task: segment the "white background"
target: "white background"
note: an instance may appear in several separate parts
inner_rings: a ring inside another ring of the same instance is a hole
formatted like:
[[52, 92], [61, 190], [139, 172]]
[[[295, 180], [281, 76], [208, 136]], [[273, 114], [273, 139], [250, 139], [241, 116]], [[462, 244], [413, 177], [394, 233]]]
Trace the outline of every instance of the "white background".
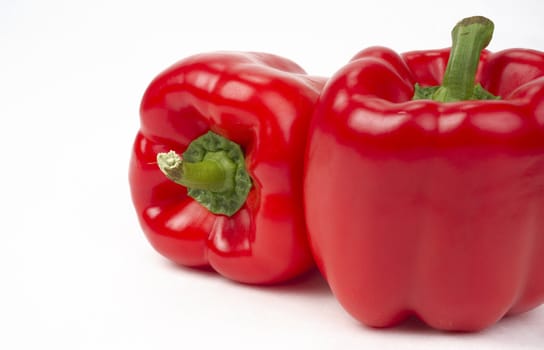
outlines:
[[111, 349], [177, 349], [181, 348], [296, 349], [544, 349], [544, 306], [518, 317], [507, 318], [484, 332], [473, 334], [438, 333], [414, 321], [389, 330], [373, 330], [360, 325], [341, 309], [321, 277], [315, 272], [286, 285], [271, 287], [248, 287], [230, 282], [212, 273], [175, 267], [153, 251], [139, 228], [130, 200], [127, 173], [131, 144], [139, 125], [138, 115], [139, 99], [153, 76], [180, 58], [203, 51], [226, 49], [270, 52], [292, 58], [312, 74], [329, 76], [361, 48], [378, 44], [400, 51], [448, 47], [450, 29], [460, 18], [482, 13], [495, 21], [495, 37], [489, 48], [494, 51], [511, 47], [529, 47], [544, 51], [544, 7], [540, 1], [435, 1], [420, 2], [264, 1], [149, 1], [38, 1], [0, 0], [0, 214], [0, 348]]

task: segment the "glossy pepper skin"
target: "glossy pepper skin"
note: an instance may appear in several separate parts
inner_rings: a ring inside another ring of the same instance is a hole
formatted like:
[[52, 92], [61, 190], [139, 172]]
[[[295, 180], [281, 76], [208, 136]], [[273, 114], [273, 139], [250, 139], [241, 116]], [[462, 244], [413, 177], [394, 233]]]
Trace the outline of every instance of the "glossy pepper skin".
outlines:
[[387, 48], [374, 47], [362, 51], [332, 77], [323, 90], [310, 128], [305, 173], [305, 196], [306, 214], [312, 249], [317, 263], [340, 302], [349, 313], [364, 324], [376, 327], [391, 327], [413, 314], [436, 329], [472, 331], [487, 327], [505, 315], [523, 312], [544, 303], [544, 53], [530, 50], [512, 49], [494, 53], [483, 51], [475, 78], [489, 91], [503, 99], [495, 101], [465, 101], [444, 103], [428, 100], [412, 101], [415, 83], [425, 86], [440, 84], [448, 59], [450, 49], [410, 52], [400, 55]]
[[[129, 176], [133, 202], [141, 225], [149, 241], [157, 251], [175, 263], [190, 266], [210, 266], [223, 276], [242, 283], [263, 284], [279, 282], [293, 277], [309, 269], [313, 262], [306, 238], [305, 222], [302, 205], [302, 179], [304, 148], [310, 118], [323, 83], [322, 79], [310, 77], [297, 65], [291, 61], [271, 54], [236, 52], [216, 52], [192, 56], [173, 65], [154, 79], [145, 92], [141, 104], [141, 127], [135, 139], [130, 167]], [[252, 182], [252, 187], [243, 206], [232, 216], [214, 214], [187, 195], [187, 189], [171, 181], [161, 173], [156, 161], [157, 154], [173, 150], [181, 154], [192, 141], [208, 132], [212, 131], [239, 145], [245, 154], [245, 163]]]

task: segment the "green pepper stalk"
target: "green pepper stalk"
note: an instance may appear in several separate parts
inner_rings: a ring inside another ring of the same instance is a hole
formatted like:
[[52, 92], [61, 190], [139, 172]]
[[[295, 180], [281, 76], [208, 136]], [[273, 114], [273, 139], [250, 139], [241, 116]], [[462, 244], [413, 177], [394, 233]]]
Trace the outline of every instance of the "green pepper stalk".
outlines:
[[479, 84], [475, 84], [475, 77], [479, 62], [482, 50], [486, 48], [492, 37], [494, 26], [493, 21], [481, 16], [474, 16], [463, 19], [456, 25], [452, 31], [452, 46], [448, 62], [441, 86], [426, 87], [422, 87], [416, 84], [415, 89], [414, 100], [419, 99], [430, 99], [441, 102], [452, 102], [468, 100], [490, 100], [499, 99], [500, 97], [492, 95]]

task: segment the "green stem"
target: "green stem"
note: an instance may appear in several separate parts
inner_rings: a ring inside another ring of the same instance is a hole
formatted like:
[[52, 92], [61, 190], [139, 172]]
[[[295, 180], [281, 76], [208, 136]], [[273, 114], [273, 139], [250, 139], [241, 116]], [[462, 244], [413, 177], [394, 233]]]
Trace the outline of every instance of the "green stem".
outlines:
[[206, 190], [214, 192], [224, 192], [231, 191], [234, 187], [233, 176], [236, 166], [227, 158], [222, 159], [220, 152], [214, 154], [210, 154], [202, 161], [193, 163], [189, 162], [183, 162], [180, 156], [173, 151], [166, 153], [159, 153], [157, 156], [157, 162], [160, 169], [168, 178], [176, 183], [189, 188], [194, 189]]
[[463, 19], [456, 25], [452, 31], [452, 46], [446, 69], [441, 86], [420, 87], [416, 82], [413, 100], [422, 99], [430, 99], [441, 102], [451, 102], [469, 100], [491, 100], [500, 98], [487, 91], [479, 84], [475, 84], [475, 78], [479, 63], [482, 50], [488, 45], [492, 37], [494, 26], [493, 22], [486, 18], [481, 16], [476, 16]]
[[475, 85], [475, 77], [480, 58], [481, 52], [489, 43], [492, 37], [494, 26], [490, 20], [481, 16], [477, 16], [464, 19], [457, 24], [452, 31], [452, 46], [449, 59], [441, 87], [432, 96], [433, 100], [445, 102], [468, 100], [473, 96]]

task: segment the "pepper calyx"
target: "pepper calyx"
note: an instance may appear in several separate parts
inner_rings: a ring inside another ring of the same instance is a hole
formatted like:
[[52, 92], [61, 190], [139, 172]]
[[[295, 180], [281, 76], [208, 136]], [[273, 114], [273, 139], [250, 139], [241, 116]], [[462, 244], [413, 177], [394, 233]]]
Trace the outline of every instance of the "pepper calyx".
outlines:
[[157, 154], [157, 163], [162, 172], [172, 181], [187, 188], [187, 194], [213, 213], [232, 216], [242, 207], [246, 200], [253, 183], [246, 169], [244, 153], [239, 145], [213, 132], [209, 131], [191, 142], [181, 156], [174, 151]]

